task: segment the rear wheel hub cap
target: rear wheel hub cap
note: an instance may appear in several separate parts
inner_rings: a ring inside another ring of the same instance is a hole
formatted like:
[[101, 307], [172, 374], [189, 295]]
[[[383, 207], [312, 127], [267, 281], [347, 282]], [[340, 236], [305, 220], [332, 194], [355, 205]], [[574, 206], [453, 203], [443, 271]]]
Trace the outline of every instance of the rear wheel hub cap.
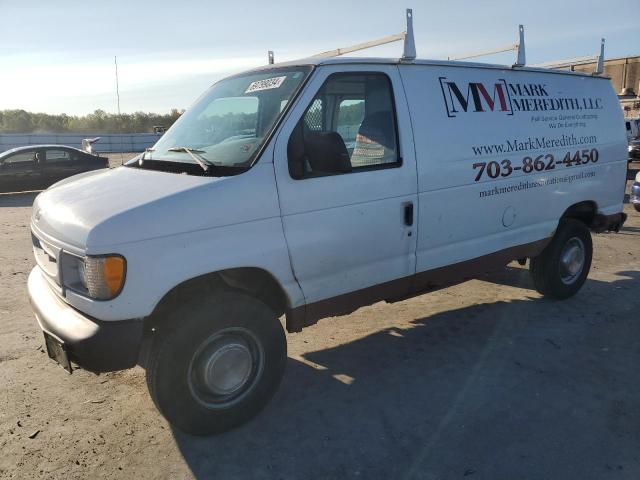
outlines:
[[581, 274], [584, 268], [586, 254], [585, 253], [586, 249], [582, 240], [576, 237], [569, 240], [565, 245], [560, 256], [560, 273], [562, 282], [566, 284], [573, 284]]

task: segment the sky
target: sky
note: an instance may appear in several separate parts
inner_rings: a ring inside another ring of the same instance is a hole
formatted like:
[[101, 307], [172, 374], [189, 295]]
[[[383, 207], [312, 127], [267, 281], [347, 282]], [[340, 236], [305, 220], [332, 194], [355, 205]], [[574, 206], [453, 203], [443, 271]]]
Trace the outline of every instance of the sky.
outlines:
[[[276, 62], [291, 60], [401, 32], [405, 27], [404, 8], [413, 8], [416, 49], [419, 58], [439, 59], [475, 51], [495, 48], [516, 42], [518, 24], [524, 24], [527, 60], [529, 64], [595, 54], [599, 51], [600, 37], [606, 38], [606, 58], [640, 54], [640, 0], [576, 0], [496, 1], [462, 0], [439, 2], [434, 0], [378, 1], [325, 0], [309, 2], [302, 0], [263, 1], [123, 0], [82, 1], [70, 0], [0, 0], [0, 110], [18, 108], [30, 111], [82, 115], [98, 109], [117, 113], [114, 55], [118, 60], [120, 102], [122, 113], [141, 111], [165, 113], [172, 108], [186, 108], [215, 81], [228, 75], [267, 63], [267, 50], [275, 50]], [[399, 57], [402, 52], [402, 42], [370, 49], [357, 55]], [[515, 51], [478, 60], [508, 64], [514, 63]]]

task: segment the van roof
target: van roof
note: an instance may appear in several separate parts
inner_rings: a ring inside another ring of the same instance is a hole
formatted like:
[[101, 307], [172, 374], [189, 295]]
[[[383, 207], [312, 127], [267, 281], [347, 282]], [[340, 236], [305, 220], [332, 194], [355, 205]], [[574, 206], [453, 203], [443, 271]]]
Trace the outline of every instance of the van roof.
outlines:
[[566, 70], [527, 66], [521, 67], [514, 67], [507, 65], [473, 62], [446, 60], [439, 60], [417, 59], [406, 61], [400, 58], [360, 57], [310, 57], [287, 62], [277, 63], [253, 69], [252, 71], [258, 71], [284, 67], [310, 65], [360, 64], [425, 65], [455, 67], [478, 68], [486, 69], [526, 71], [553, 74], [569, 75], [596, 78], [610, 79], [610, 77], [603, 75], [593, 75], [589, 73]]

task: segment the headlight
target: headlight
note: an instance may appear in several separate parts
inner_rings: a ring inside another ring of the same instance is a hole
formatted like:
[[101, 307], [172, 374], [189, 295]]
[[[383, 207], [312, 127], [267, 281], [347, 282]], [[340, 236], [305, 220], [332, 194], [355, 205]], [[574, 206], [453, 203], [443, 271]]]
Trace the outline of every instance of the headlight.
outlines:
[[100, 300], [109, 300], [116, 297], [120, 292], [124, 284], [126, 272], [126, 260], [121, 255], [90, 256], [80, 257], [62, 251], [60, 258], [60, 266], [63, 286], [88, 297]]

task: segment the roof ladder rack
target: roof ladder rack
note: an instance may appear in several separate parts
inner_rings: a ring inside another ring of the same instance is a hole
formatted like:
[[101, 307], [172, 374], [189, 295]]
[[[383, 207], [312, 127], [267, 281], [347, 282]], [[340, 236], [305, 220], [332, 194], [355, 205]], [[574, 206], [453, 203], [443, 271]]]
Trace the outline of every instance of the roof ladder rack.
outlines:
[[516, 61], [513, 65], [513, 67], [522, 67], [526, 65], [525, 45], [524, 34], [524, 29], [523, 25], [519, 25], [519, 42], [491, 50], [481, 51], [458, 56], [450, 56], [446, 58], [449, 60], [464, 60], [511, 51], [517, 51], [517, 57]]

